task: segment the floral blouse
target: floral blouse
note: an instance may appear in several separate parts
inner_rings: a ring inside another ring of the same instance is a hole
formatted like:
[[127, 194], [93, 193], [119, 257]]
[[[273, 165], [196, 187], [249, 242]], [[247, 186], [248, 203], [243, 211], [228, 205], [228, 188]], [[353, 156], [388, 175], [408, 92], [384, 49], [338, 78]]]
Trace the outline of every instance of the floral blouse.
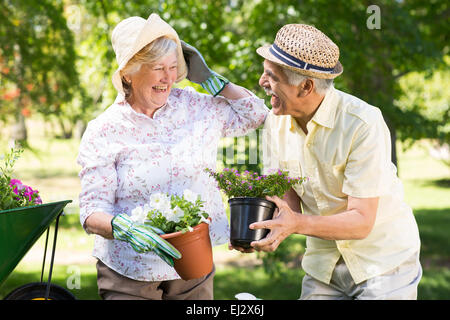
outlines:
[[[77, 162], [82, 168], [79, 174], [81, 180], [80, 207], [80, 221], [82, 225], [90, 214], [100, 211], [115, 215], [122, 213], [130, 214], [134, 208], [146, 204], [152, 193], [161, 192], [181, 195], [186, 188], [198, 194], [205, 203], [204, 208], [212, 219], [210, 226], [210, 236], [213, 245], [227, 243], [229, 234], [228, 223], [220, 193], [215, 182], [203, 169], [208, 168], [215, 169], [218, 144], [221, 137], [244, 135], [262, 125], [268, 112], [263, 100], [253, 95], [238, 100], [234, 100], [197, 93], [194, 89], [188, 87], [184, 89], [173, 88], [166, 104], [155, 112], [153, 118], [137, 112], [123, 99], [118, 98], [107, 110], [89, 123], [81, 141]], [[144, 281], [158, 281], [179, 279], [178, 273], [152, 252], [137, 254], [128, 243], [117, 240], [108, 240], [96, 234], [93, 255], [115, 271], [132, 279]]]

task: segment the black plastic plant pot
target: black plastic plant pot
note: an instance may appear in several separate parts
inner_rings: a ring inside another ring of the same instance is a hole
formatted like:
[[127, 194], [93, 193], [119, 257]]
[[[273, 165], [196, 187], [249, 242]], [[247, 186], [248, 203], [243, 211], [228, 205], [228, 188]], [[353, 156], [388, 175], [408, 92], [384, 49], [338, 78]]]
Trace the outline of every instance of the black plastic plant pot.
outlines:
[[249, 229], [249, 225], [253, 223], [272, 219], [276, 206], [273, 202], [260, 198], [254, 198], [239, 197], [227, 200], [230, 206], [230, 241], [233, 246], [241, 247], [247, 249], [251, 247], [250, 244], [253, 241], [257, 241], [263, 239], [268, 234], [269, 230], [267, 229], [261, 229], [253, 230]]

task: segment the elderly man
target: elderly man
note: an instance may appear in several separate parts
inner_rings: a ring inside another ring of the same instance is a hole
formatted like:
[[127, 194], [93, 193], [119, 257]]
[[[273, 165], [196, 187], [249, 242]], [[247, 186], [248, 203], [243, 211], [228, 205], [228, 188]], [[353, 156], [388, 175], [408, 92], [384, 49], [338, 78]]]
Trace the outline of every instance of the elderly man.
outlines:
[[301, 264], [306, 273], [302, 285], [301, 299], [417, 299], [417, 285], [423, 272], [419, 261], [420, 240], [417, 225], [411, 209], [403, 200], [403, 188], [391, 159], [390, 134], [379, 109], [353, 96], [333, 88], [333, 79], [344, 71], [339, 60], [339, 49], [325, 34], [310, 25], [290, 24], [279, 29], [274, 44], [258, 48], [257, 52], [264, 58], [264, 70], [259, 83], [271, 97], [272, 110], [265, 121], [264, 169], [280, 168], [289, 171], [290, 175], [308, 177], [307, 182], [290, 190], [283, 199], [275, 197], [267, 199], [276, 203], [278, 208], [272, 220], [251, 224], [252, 229], [266, 228], [271, 230], [267, 238], [251, 243], [256, 250], [274, 251], [285, 238], [294, 233], [307, 235], [307, 248]]

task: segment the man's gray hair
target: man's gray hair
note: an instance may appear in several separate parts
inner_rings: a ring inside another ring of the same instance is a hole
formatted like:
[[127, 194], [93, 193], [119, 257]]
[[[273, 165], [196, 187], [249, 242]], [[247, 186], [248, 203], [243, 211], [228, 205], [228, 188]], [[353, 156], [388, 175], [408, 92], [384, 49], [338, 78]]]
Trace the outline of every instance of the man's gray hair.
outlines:
[[281, 66], [281, 68], [288, 80], [288, 83], [291, 85], [297, 86], [307, 79], [312, 79], [314, 82], [315, 86], [315, 90], [318, 94], [322, 94], [325, 95], [328, 91], [329, 89], [333, 87], [333, 79], [321, 79], [309, 76], [303, 75], [301, 74]]

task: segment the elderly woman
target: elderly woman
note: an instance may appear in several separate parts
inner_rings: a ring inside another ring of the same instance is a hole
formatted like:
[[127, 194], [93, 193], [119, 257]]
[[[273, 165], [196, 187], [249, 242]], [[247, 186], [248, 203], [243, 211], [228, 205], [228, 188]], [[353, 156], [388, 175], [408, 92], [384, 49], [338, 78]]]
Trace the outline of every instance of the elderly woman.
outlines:
[[[184, 189], [189, 189], [201, 195], [205, 209], [211, 217], [210, 235], [213, 246], [228, 242], [228, 224], [220, 194], [214, 182], [203, 168], [215, 168], [218, 143], [222, 136], [244, 135], [263, 123], [268, 111], [263, 101], [245, 89], [234, 84], [209, 69], [196, 49], [180, 41], [176, 32], [155, 13], [146, 20], [139, 17], [127, 18], [118, 24], [112, 34], [112, 42], [119, 67], [113, 75], [113, 83], [118, 92], [116, 100], [106, 111], [90, 122], [82, 139], [77, 160], [81, 167], [80, 219], [85, 231], [96, 234], [93, 254], [98, 260], [97, 266], [99, 295], [105, 299], [212, 299], [214, 270], [203, 278], [184, 281], [166, 261], [176, 257], [171, 250], [159, 245], [163, 239], [153, 240], [155, 235], [149, 227], [131, 222], [129, 215], [135, 207], [145, 205], [152, 193], [182, 194]], [[197, 93], [192, 88], [180, 89], [171, 87], [186, 77], [190, 80], [201, 84], [211, 95]], [[148, 235], [148, 241], [138, 242], [133, 235], [139, 233]]]

